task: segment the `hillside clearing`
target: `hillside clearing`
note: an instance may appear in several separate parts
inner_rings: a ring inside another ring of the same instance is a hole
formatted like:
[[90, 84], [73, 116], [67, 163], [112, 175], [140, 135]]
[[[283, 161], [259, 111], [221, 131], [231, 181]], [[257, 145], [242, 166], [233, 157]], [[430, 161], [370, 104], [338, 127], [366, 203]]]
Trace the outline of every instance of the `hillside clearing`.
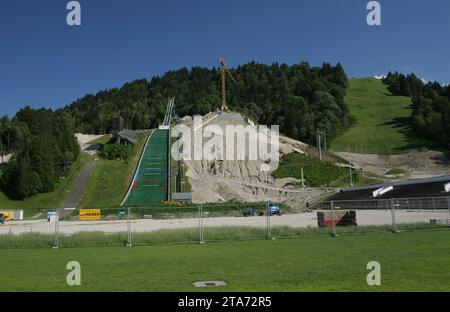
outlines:
[[351, 114], [356, 120], [356, 124], [336, 138], [331, 145], [331, 149], [340, 152], [361, 152], [371, 154], [398, 154], [411, 149], [420, 148], [426, 146], [432, 146], [431, 142], [418, 138], [412, 131], [410, 127], [411, 101], [409, 97], [395, 96], [391, 95], [387, 88], [382, 81], [372, 78], [350, 79], [345, 99]]

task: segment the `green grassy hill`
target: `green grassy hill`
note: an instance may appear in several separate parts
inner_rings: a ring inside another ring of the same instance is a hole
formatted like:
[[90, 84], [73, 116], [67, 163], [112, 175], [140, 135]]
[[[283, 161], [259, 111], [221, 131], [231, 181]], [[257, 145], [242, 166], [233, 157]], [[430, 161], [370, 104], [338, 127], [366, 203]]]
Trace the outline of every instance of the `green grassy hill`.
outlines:
[[[315, 157], [307, 156], [296, 153], [290, 153], [282, 157], [278, 169], [272, 174], [276, 178], [282, 178], [293, 177], [300, 180], [301, 178], [301, 168], [303, 163], [304, 169], [304, 182], [306, 187], [318, 187], [322, 186], [341, 187], [348, 186], [350, 182], [349, 179], [349, 170], [345, 168], [337, 166], [327, 161], [321, 161]], [[353, 185], [361, 185], [372, 184], [381, 182], [377, 177], [363, 176], [358, 171], [352, 171], [352, 181]], [[300, 187], [301, 183], [296, 186]]]
[[78, 206], [78, 208], [109, 208], [119, 206], [123, 198], [127, 191], [133, 177], [149, 132], [146, 130], [139, 140], [133, 151], [133, 156], [128, 161], [116, 160], [98, 159], [96, 167], [93, 172], [85, 193]]
[[350, 111], [350, 114], [356, 118], [356, 124], [336, 138], [333, 142], [331, 148], [335, 151], [348, 151], [355, 152], [355, 147], [360, 152], [362, 147], [363, 153], [380, 154], [397, 154], [408, 150], [425, 146], [432, 147], [431, 143], [425, 140], [418, 138], [412, 131], [410, 127], [410, 122], [411, 110], [410, 105], [411, 101], [409, 97], [394, 96], [388, 91], [387, 86], [380, 81], [374, 78], [350, 79], [345, 99]]

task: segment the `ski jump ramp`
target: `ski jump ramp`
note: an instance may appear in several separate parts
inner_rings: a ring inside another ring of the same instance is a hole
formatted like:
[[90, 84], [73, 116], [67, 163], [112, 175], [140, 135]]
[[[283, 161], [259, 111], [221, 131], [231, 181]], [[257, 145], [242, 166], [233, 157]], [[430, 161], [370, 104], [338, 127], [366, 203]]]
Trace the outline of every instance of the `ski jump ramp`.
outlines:
[[168, 159], [169, 131], [157, 129], [150, 134], [141, 156], [141, 158], [135, 173], [133, 180], [121, 206], [139, 206], [141, 207], [159, 203], [168, 199], [169, 191], [168, 184], [169, 164]]
[[143, 151], [132, 182], [121, 206], [136, 207], [143, 207], [160, 203], [169, 199], [170, 195], [170, 160], [169, 156], [170, 136], [170, 123], [174, 105], [174, 98], [170, 98], [167, 105], [165, 117], [162, 125], [157, 129], [151, 132], [148, 138]]

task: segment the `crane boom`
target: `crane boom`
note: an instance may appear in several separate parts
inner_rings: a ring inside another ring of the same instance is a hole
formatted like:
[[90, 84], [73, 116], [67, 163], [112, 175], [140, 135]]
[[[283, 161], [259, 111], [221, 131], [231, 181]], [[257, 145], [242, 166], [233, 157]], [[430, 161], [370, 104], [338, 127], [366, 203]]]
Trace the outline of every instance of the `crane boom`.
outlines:
[[219, 58], [219, 63], [221, 67], [221, 72], [222, 92], [222, 111], [228, 111], [228, 109], [226, 101], [226, 76], [228, 73], [228, 75], [234, 83], [238, 83], [237, 82], [231, 73], [228, 69], [226, 64], [223, 58]]

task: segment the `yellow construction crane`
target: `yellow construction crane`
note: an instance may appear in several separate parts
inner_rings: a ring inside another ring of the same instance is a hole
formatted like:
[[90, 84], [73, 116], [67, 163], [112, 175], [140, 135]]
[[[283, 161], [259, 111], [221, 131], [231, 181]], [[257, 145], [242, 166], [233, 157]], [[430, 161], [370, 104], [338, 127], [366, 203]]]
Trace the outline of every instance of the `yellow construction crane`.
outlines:
[[222, 111], [228, 111], [228, 109], [226, 101], [226, 72], [235, 84], [237, 82], [231, 73], [228, 69], [226, 64], [223, 58], [219, 58], [219, 63], [221, 67], [221, 71], [222, 89]]

